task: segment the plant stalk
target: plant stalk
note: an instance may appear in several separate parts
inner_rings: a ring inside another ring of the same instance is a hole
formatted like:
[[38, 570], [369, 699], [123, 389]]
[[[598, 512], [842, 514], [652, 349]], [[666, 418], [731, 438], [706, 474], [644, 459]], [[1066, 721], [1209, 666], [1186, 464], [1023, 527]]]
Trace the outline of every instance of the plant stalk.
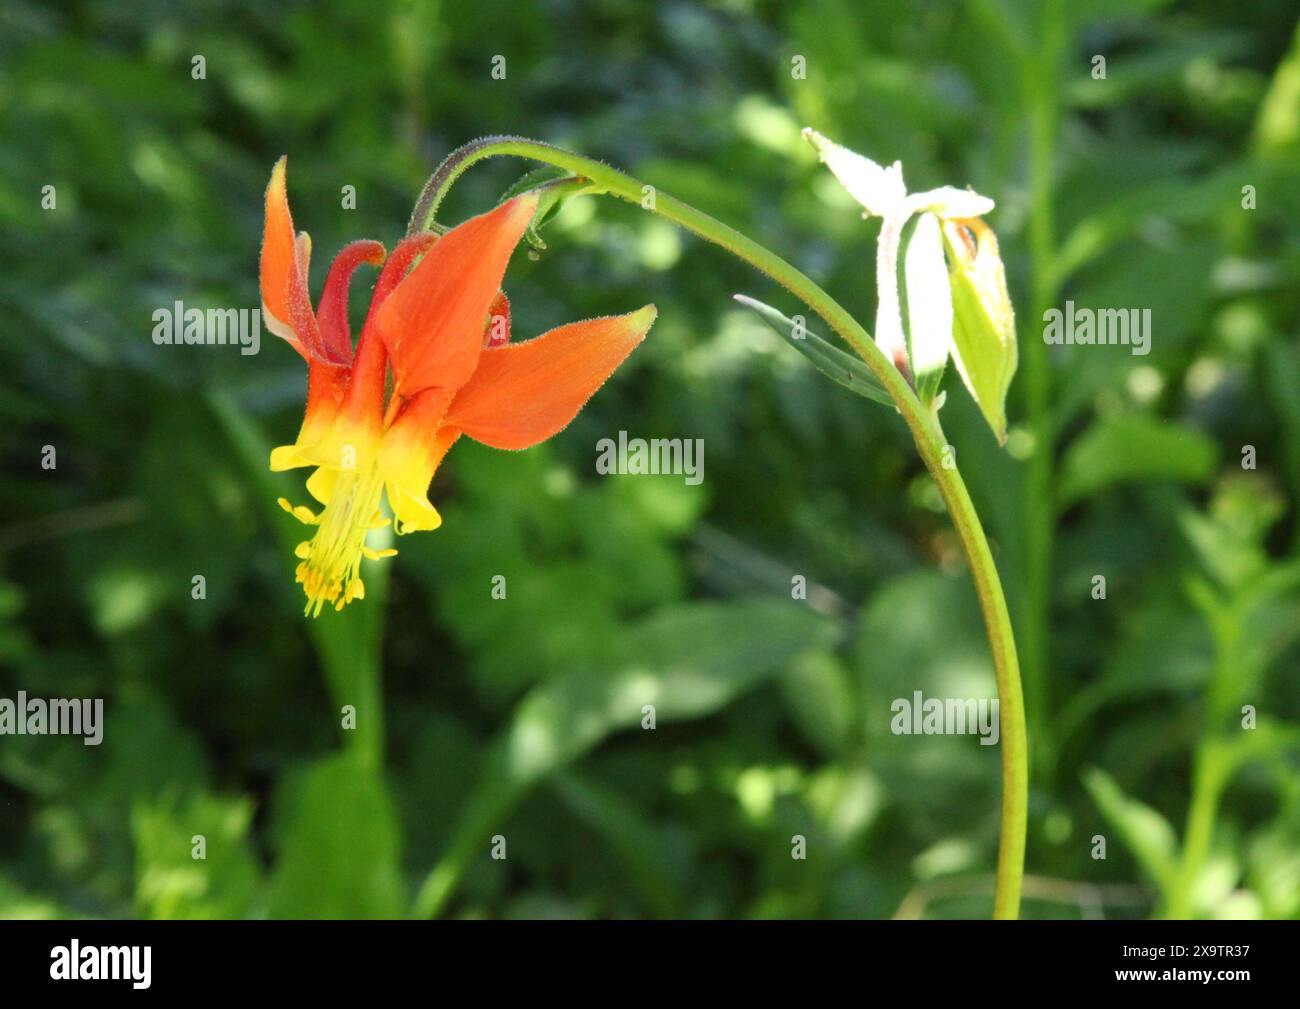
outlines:
[[908, 426], [920, 456], [936, 482], [954, 524], [971, 571], [989, 639], [999, 695], [1003, 787], [993, 917], [1000, 919], [1018, 918], [1023, 873], [1027, 816], [1028, 758], [1024, 705], [1016, 646], [1002, 585], [980, 520], [956, 465], [943, 463], [947, 443], [937, 418], [922, 404], [909, 382], [877, 347], [868, 333], [819, 285], [774, 253], [714, 218], [603, 163], [537, 141], [505, 136], [475, 140], [452, 153], [428, 180], [413, 213], [408, 234], [432, 228], [441, 202], [452, 184], [476, 162], [495, 156], [515, 156], [553, 165], [592, 182], [599, 190], [646, 208], [735, 255], [794, 294], [841, 336], [876, 374]]
[[1054, 484], [1055, 431], [1051, 412], [1052, 386], [1047, 350], [1039, 327], [1046, 311], [1055, 304], [1058, 293], [1053, 205], [1054, 165], [1060, 102], [1057, 81], [1057, 63], [1066, 39], [1066, 27], [1059, 0], [1049, 0], [1044, 10], [1043, 43], [1038, 58], [1029, 58], [1023, 69], [1022, 86], [1029, 109], [1029, 195], [1031, 212], [1028, 239], [1033, 278], [1030, 313], [1021, 346], [1025, 369], [1025, 408], [1034, 443], [1026, 474], [1025, 541], [1025, 572], [1022, 607], [1025, 680], [1029, 722], [1034, 740], [1036, 775], [1049, 784], [1056, 765], [1053, 738], [1047, 727], [1053, 706], [1050, 694], [1050, 627], [1054, 526], [1056, 515]]

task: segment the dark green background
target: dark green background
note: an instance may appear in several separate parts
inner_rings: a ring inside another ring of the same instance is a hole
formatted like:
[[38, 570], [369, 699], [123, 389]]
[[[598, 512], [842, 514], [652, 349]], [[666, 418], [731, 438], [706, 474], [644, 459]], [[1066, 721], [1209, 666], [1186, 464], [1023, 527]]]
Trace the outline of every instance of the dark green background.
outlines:
[[[1300, 608], [1295, 501], [1300, 490], [1300, 58], [1293, 3], [1121, 2], [526, 3], [7, 3], [0, 14], [0, 218], [3, 222], [0, 537], [0, 696], [105, 697], [106, 739], [0, 737], [0, 914], [15, 916], [399, 916], [417, 910], [472, 916], [984, 916], [989, 908], [999, 789], [998, 752], [967, 737], [894, 737], [888, 708], [895, 697], [993, 695], [987, 645], [951, 527], [897, 415], [831, 384], [730, 297], [748, 292], [793, 315], [800, 306], [729, 256], [615, 200], [576, 201], [548, 231], [540, 260], [519, 254], [507, 278], [517, 339], [572, 319], [658, 304], [652, 335], [566, 432], [522, 455], [458, 444], [433, 485], [444, 528], [402, 541], [387, 593], [312, 624], [303, 619], [278, 493], [302, 500], [300, 480], [265, 472], [265, 450], [297, 432], [305, 383], [301, 359], [267, 334], [257, 357], [220, 347], [155, 347], [151, 313], [168, 305], [256, 307], [262, 195], [274, 159], [287, 152], [295, 222], [314, 236], [314, 292], [335, 249], [354, 237], [396, 242], [427, 173], [453, 147], [484, 133], [521, 133], [600, 157], [742, 229], [809, 273], [871, 327], [875, 232], [797, 137], [806, 124], [882, 162], [901, 159], [911, 188], [967, 184], [992, 197], [1022, 337], [1008, 449], [1000, 451], [952, 374], [943, 419], [990, 534], [1026, 652], [1033, 754], [1026, 916], [1296, 916], [1300, 911]], [[1044, 347], [1038, 310], [1069, 298], [1081, 306], [1152, 309], [1153, 350]], [[595, 476], [595, 441], [618, 434], [705, 439], [705, 479]], [[447, 223], [489, 208], [525, 165], [496, 161], [465, 176], [444, 208]], [[1033, 455], [1052, 462], [1045, 487], [1025, 479]], [[340, 705], [359, 707], [359, 729], [340, 731]], [[639, 728], [641, 704], [657, 704], [657, 729]], [[807, 577], [808, 601], [791, 600], [792, 576]], [[507, 600], [489, 599], [494, 574], [507, 576]], [[190, 858], [193, 835], [207, 837], [207, 860]], [[489, 858], [493, 835], [506, 837], [508, 858]]]

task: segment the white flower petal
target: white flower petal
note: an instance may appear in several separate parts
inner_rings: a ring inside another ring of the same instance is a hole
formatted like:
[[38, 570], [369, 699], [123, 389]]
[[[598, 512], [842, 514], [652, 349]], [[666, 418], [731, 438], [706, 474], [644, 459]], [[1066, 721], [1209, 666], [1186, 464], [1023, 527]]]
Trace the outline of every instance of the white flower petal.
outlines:
[[904, 268], [908, 310], [911, 364], [918, 391], [926, 403], [934, 397], [951, 347], [954, 315], [949, 277], [938, 219], [932, 213], [925, 213], [919, 219], [905, 253]]
[[837, 144], [813, 130], [805, 129], [802, 136], [817, 150], [820, 158], [848, 191], [871, 215], [885, 217], [901, 205], [907, 195], [902, 176], [901, 163], [896, 162], [887, 169], [867, 158]]
[[981, 217], [993, 210], [995, 206], [994, 201], [969, 189], [960, 189], [950, 186], [944, 186], [926, 192], [913, 194], [907, 198], [908, 205], [913, 212], [929, 211], [945, 219], [964, 219]]

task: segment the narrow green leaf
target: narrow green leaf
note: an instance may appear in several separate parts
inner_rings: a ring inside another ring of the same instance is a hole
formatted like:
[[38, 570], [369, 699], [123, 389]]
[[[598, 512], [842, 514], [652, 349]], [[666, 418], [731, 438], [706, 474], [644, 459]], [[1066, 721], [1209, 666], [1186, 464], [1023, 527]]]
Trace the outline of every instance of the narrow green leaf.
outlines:
[[871, 369], [860, 359], [834, 346], [810, 330], [800, 321], [788, 318], [771, 306], [744, 295], [733, 295], [736, 301], [756, 313], [826, 376], [857, 394], [887, 406], [894, 406], [893, 401]]
[[1147, 805], [1126, 795], [1110, 775], [1099, 769], [1093, 768], [1084, 775], [1084, 783], [1093, 800], [1105, 818], [1117, 831], [1143, 870], [1164, 890], [1172, 884], [1177, 871], [1176, 858], [1177, 843], [1174, 830], [1162, 815]]
[[1217, 464], [1218, 450], [1213, 440], [1193, 429], [1138, 413], [1099, 421], [1078, 437], [1066, 453], [1060, 471], [1058, 499], [1062, 509], [1117, 484], [1166, 480], [1185, 483], [1198, 483], [1208, 478]]
[[630, 881], [660, 917], [673, 918], [678, 916], [683, 894], [685, 860], [674, 858], [669, 843], [669, 830], [653, 819], [634, 800], [591, 778], [570, 770], [559, 772], [551, 778], [550, 788], [572, 811], [592, 828], [620, 859]]

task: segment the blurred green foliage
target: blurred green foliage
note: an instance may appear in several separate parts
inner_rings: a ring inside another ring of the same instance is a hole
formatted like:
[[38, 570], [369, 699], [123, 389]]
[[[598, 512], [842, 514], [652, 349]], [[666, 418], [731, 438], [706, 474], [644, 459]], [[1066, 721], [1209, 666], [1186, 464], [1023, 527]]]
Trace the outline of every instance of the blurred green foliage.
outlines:
[[[1035, 724], [1026, 916], [1300, 916], [1300, 576], [1300, 283], [1300, 53], [1293, 3], [1026, 2], [437, 3], [9, 2], [0, 11], [0, 212], [4, 230], [0, 571], [0, 696], [105, 697], [106, 738], [0, 736], [0, 914], [15, 916], [858, 916], [987, 914], [997, 827], [998, 757], [971, 738], [895, 736], [887, 728], [894, 697], [994, 695], [978, 609], [941, 503], [896, 417], [829, 381], [731, 296], [748, 292], [790, 316], [801, 307], [722, 253], [614, 201], [573, 200], [548, 229], [540, 259], [518, 256], [508, 277], [517, 339], [578, 318], [658, 303], [653, 335], [569, 429], [544, 447], [515, 455], [461, 443], [434, 482], [444, 528], [409, 540], [364, 604], [306, 623], [292, 578], [292, 523], [273, 503], [298, 481], [264, 471], [265, 450], [297, 431], [305, 385], [300, 359], [268, 334], [256, 357], [221, 347], [156, 347], [149, 337], [157, 307], [256, 307], [262, 192], [275, 158], [288, 152], [293, 210], [316, 245], [315, 291], [332, 250], [359, 236], [395, 243], [426, 174], [448, 150], [484, 133], [521, 133], [606, 159], [771, 245], [870, 322], [874, 232], [798, 139], [805, 124], [883, 162], [901, 159], [913, 190], [951, 183], [991, 194], [1025, 350], [1041, 356], [1052, 393], [1037, 415], [1013, 383], [1009, 450], [999, 450], [951, 374], [944, 422], [992, 538], [1018, 624], [1048, 629]], [[1043, 347], [1032, 293], [1044, 284], [1083, 306], [1152, 309], [1151, 355], [1114, 347]], [[594, 442], [617, 435], [704, 438], [707, 477], [595, 477]], [[465, 176], [442, 212], [450, 222], [488, 207], [525, 166], [494, 162]], [[1034, 203], [1027, 94], [1056, 115], [1045, 204]], [[1033, 522], [1045, 518], [1053, 549], [1046, 597], [1026, 590]], [[1035, 452], [1055, 461], [1049, 494], [1024, 477]], [[1032, 248], [1044, 206], [1053, 218], [1051, 258]], [[1059, 62], [1035, 63], [1047, 31], [1060, 34]], [[808, 579], [808, 601], [790, 599], [794, 575]], [[492, 576], [507, 576], [507, 599], [491, 600]]]

